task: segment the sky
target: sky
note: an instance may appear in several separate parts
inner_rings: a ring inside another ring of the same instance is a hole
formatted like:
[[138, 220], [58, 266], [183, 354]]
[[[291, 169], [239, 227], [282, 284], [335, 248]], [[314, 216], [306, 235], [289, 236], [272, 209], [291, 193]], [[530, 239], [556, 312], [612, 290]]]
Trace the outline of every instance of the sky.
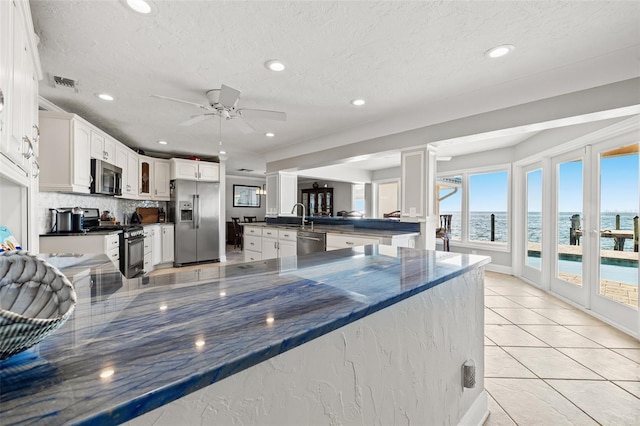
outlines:
[[[604, 213], [608, 211], [625, 212], [638, 212], [638, 202], [639, 161], [638, 154], [602, 158], [600, 171], [601, 187], [601, 209]], [[499, 172], [470, 175], [469, 188], [469, 203], [470, 211], [503, 212], [507, 210], [508, 178], [508, 172]], [[565, 162], [559, 165], [559, 181], [557, 193], [560, 212], [582, 212], [582, 179], [583, 165], [582, 161]], [[542, 191], [542, 170], [535, 170], [528, 173], [528, 211], [537, 212], [541, 211]], [[442, 201], [440, 205], [440, 211], [461, 211], [462, 190]], [[442, 190], [441, 195], [447, 192]]]

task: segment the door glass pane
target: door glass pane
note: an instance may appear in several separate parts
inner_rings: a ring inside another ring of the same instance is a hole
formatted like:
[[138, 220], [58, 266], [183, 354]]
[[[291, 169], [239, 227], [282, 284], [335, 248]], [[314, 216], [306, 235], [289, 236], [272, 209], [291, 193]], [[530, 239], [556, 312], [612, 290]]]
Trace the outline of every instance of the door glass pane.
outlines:
[[599, 265], [600, 271], [599, 294], [623, 304], [638, 307], [638, 257], [637, 253], [638, 189], [638, 144], [624, 147], [600, 154], [600, 260]]
[[506, 243], [508, 227], [508, 171], [503, 171], [469, 175], [469, 241], [486, 241]]
[[557, 194], [558, 216], [557, 254], [558, 258], [558, 265], [556, 276], [562, 280], [578, 286], [582, 286], [582, 234], [583, 162], [581, 159], [558, 164], [558, 190]]
[[384, 217], [384, 214], [390, 214], [398, 210], [398, 182], [391, 182], [389, 183], [384, 183], [378, 184], [377, 211], [378, 217], [380, 218]]
[[527, 238], [526, 257], [525, 264], [536, 269], [541, 269], [541, 253], [542, 217], [542, 169], [537, 169], [527, 173], [526, 177], [527, 191], [527, 213], [526, 220]]
[[461, 215], [462, 207], [462, 176], [452, 176], [448, 177], [441, 177], [437, 179], [439, 211], [439, 215], [448, 214], [452, 215], [451, 226], [451, 239], [457, 240], [461, 240], [462, 234], [462, 219]]

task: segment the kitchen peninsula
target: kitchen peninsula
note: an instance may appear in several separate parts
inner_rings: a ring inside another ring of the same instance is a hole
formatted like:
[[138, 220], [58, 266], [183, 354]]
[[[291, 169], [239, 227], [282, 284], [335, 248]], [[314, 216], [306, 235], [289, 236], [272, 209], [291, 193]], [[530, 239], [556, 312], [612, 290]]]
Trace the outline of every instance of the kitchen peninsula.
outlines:
[[[0, 415], [3, 424], [114, 424], [130, 421], [132, 425], [156, 423], [205, 424], [396, 424], [403, 421], [418, 424], [481, 424], [488, 412], [483, 380], [483, 278], [487, 257], [375, 245], [359, 250], [348, 249], [126, 280], [105, 255], [55, 256], [46, 258], [72, 280], [78, 293], [78, 306], [70, 321], [35, 347], [0, 363]], [[463, 363], [475, 361], [475, 387], [463, 388]]]

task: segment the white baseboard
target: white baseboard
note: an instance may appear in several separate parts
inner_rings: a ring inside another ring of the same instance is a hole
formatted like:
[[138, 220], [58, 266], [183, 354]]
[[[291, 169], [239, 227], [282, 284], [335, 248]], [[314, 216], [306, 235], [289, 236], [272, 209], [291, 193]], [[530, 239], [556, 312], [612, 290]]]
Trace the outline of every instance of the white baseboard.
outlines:
[[458, 426], [482, 426], [490, 414], [488, 408], [488, 400], [486, 390], [483, 390], [481, 394], [477, 397], [460, 421]]
[[512, 273], [512, 269], [511, 267], [490, 263], [485, 266], [486, 270], [490, 271], [509, 275], [513, 275]]

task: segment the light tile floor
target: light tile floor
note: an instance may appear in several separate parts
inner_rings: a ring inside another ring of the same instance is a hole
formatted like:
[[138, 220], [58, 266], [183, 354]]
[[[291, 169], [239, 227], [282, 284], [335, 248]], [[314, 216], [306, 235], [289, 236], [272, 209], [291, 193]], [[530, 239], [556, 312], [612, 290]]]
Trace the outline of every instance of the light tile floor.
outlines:
[[[548, 294], [514, 277], [487, 271], [485, 277], [485, 387], [489, 395], [490, 415], [484, 426], [511, 425], [640, 425], [640, 341], [625, 334]], [[211, 264], [156, 270], [149, 275], [221, 266], [220, 262]], [[225, 265], [243, 262], [242, 252], [227, 245], [227, 261]]]
[[640, 341], [619, 331], [550, 295], [514, 277], [486, 271], [485, 280], [485, 387], [489, 395], [490, 415], [484, 426], [505, 425], [640, 425]]

